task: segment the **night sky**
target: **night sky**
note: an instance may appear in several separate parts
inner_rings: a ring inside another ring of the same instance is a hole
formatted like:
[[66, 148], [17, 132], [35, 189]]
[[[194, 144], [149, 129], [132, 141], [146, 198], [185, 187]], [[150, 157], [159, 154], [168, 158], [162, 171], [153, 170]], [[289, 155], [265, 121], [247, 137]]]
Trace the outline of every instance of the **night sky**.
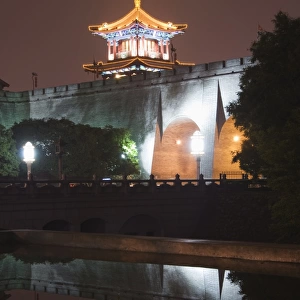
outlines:
[[[106, 61], [106, 41], [99, 37], [94, 37], [88, 30], [88, 25], [92, 25], [115, 21], [134, 8], [134, 0], [1, 0], [0, 7], [0, 26], [1, 30], [0, 45], [0, 79], [10, 84], [9, 91], [22, 91], [32, 89], [32, 72], [36, 72], [38, 76], [38, 88], [43, 88], [94, 80], [92, 75], [83, 71], [82, 64], [87, 63], [92, 63], [93, 59]], [[189, 27], [184, 35], [178, 36], [173, 39], [174, 46], [177, 50], [178, 59], [183, 62], [193, 62], [197, 64], [242, 57], [250, 55], [249, 49], [252, 41], [256, 40], [258, 24], [266, 30], [273, 30], [273, 25], [271, 21], [279, 10], [286, 12], [292, 17], [300, 17], [300, 0], [169, 0], [142, 0], [142, 8], [151, 15], [161, 20], [176, 23], [187, 23]]]

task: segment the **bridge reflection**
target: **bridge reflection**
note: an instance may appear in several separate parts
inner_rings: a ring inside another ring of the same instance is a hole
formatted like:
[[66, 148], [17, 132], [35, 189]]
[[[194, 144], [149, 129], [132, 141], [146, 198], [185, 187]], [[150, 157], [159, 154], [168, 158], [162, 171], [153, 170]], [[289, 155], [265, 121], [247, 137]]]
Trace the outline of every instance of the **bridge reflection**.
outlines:
[[7, 254], [0, 256], [0, 268], [5, 271], [0, 274], [0, 291], [25, 290], [61, 295], [81, 297], [95, 299], [150, 299], [184, 299], [188, 300], [205, 299], [220, 299], [220, 294], [224, 300], [242, 299], [238, 294], [239, 288], [230, 284], [227, 278], [229, 271], [199, 267], [181, 266], [161, 264], [142, 263], [138, 262], [134, 263], [79, 259], [48, 261], [36, 261], [32, 258], [24, 256], [20, 259], [18, 255]]
[[[70, 296], [108, 300], [126, 299], [155, 300], [179, 299], [186, 300], [206, 299], [217, 300], [238, 300], [243, 299], [244, 294], [239, 292], [243, 285], [232, 284], [229, 276], [233, 270], [244, 274], [251, 274], [260, 280], [260, 289], [255, 291], [265, 293], [267, 288], [271, 288], [262, 279], [261, 275], [266, 276], [270, 274], [269, 279], [282, 284], [277, 286], [272, 285], [271, 290], [277, 289], [284, 290], [284, 285], [291, 281], [294, 291], [298, 290], [300, 276], [298, 263], [271, 262], [273, 258], [281, 260], [281, 256], [269, 257], [271, 261], [258, 261], [233, 257], [234, 259], [202, 256], [202, 253], [196, 252], [192, 255], [188, 255], [184, 252], [176, 251], [167, 255], [160, 252], [162, 248], [152, 253], [142, 252], [135, 252], [130, 250], [117, 251], [112, 249], [107, 250], [76, 247], [29, 244], [21, 245], [10, 251], [4, 251], [0, 256], [0, 296], [4, 291], [23, 290]], [[268, 253], [272, 253], [272, 245], [244, 244], [235, 246], [241, 247], [241, 253], [247, 254], [247, 247], [256, 247], [258, 252], [263, 251], [268, 258]], [[279, 252], [292, 250], [291, 246], [285, 245]], [[135, 240], [136, 245], [143, 244], [145, 240]], [[164, 251], [171, 252], [172, 247], [166, 247]], [[173, 240], [160, 240], [167, 244]], [[211, 245], [213, 250], [216, 244], [212, 241]], [[297, 299], [287, 297], [281, 299]], [[120, 237], [120, 246], [123, 241]], [[185, 240], [179, 241], [184, 244]], [[187, 244], [192, 242], [186, 240]], [[296, 254], [297, 249], [293, 249]]]

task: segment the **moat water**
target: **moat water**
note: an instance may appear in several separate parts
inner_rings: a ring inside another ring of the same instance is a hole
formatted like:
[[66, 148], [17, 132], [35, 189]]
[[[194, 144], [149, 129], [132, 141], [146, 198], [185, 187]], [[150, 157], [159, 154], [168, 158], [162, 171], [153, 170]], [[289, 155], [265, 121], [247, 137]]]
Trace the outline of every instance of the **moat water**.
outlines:
[[54, 299], [70, 299], [133, 300], [180, 300], [223, 300], [252, 299], [271, 300], [275, 299], [288, 300], [300, 300], [300, 264], [264, 263], [259, 263], [228, 259], [199, 258], [176, 255], [164, 255], [81, 249], [62, 247], [27, 246], [14, 249], [1, 249], [0, 260], [0, 299], [16, 300], [21, 299], [49, 300]]

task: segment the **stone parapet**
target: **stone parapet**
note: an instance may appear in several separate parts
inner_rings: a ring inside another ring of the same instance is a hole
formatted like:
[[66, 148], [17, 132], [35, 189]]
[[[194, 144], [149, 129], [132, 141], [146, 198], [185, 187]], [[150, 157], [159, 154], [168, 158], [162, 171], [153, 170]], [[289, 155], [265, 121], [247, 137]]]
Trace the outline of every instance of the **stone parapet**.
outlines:
[[108, 88], [113, 86], [114, 90], [119, 89], [125, 89], [124, 85], [128, 88], [137, 88], [135, 83], [139, 83], [139, 86], [148, 86], [170, 83], [185, 80], [203, 79], [207, 77], [229, 74], [228, 73], [242, 72], [245, 67], [251, 63], [250, 57], [241, 58], [207, 63], [196, 65], [192, 67], [178, 65], [172, 70], [153, 73], [147, 73], [147, 75], [139, 74], [137, 76], [125, 77], [118, 79], [109, 79], [104, 81], [100, 80], [60, 86], [40, 89], [36, 89], [32, 91], [15, 92], [5, 91], [0, 91], [0, 102], [18, 102], [31, 101], [45, 99], [51, 99], [57, 97], [61, 98], [73, 96], [75, 92], [78, 97], [78, 93], [87, 94], [94, 90], [104, 92], [108, 92], [112, 90]]

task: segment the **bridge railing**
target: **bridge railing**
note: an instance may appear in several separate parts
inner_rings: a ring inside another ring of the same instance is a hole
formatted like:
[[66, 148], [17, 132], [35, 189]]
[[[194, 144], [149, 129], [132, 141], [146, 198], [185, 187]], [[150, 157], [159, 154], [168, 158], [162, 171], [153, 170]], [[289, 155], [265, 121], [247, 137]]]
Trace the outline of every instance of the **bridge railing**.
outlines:
[[154, 179], [154, 175], [147, 180], [138, 180], [128, 179], [118, 180], [96, 179], [72, 179], [72, 178], [61, 180], [39, 180], [33, 179], [29, 180], [11, 179], [0, 179], [0, 195], [51, 195], [58, 194], [62, 196], [88, 194], [115, 193], [151, 193], [174, 192], [201, 192], [213, 189], [222, 189], [226, 190], [230, 189], [239, 190], [262, 189], [268, 188], [266, 179], [259, 180], [237, 179], [180, 179], [179, 175], [174, 179]]

